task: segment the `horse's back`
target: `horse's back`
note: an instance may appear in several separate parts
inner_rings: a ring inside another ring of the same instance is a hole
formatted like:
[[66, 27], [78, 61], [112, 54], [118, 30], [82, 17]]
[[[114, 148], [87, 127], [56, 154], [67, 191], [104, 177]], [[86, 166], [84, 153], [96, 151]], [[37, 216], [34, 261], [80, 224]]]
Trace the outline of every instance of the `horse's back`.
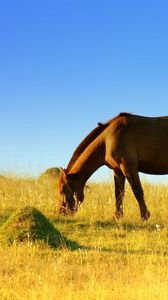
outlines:
[[135, 162], [137, 164], [139, 171], [146, 173], [153, 174], [168, 174], [168, 117], [157, 117], [155, 118], [138, 116], [124, 113], [122, 113], [115, 119], [113, 125], [111, 122], [111, 138], [113, 142], [112, 147], [115, 147], [111, 151], [122, 160]]

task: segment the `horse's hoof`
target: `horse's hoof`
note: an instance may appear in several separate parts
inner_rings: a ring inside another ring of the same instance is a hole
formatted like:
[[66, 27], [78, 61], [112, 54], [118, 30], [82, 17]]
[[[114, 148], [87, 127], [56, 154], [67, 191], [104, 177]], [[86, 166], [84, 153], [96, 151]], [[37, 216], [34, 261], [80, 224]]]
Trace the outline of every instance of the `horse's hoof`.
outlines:
[[142, 217], [142, 221], [147, 221], [148, 220], [150, 216], [150, 212], [148, 210], [146, 213], [141, 216]]
[[114, 218], [118, 220], [122, 218], [123, 216], [123, 212], [119, 211], [116, 211], [114, 215]]

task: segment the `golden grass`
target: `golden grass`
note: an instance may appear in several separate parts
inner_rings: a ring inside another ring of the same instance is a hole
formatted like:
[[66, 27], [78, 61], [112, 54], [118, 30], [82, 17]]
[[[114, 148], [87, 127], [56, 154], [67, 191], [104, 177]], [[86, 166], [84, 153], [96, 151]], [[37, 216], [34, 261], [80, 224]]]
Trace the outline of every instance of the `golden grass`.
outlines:
[[46, 215], [57, 229], [70, 240], [75, 242], [71, 250], [67, 249], [57, 250], [45, 245], [40, 245], [31, 243], [15, 244], [11, 246], [0, 245], [0, 299], [29, 299], [56, 300], [85, 299], [102, 300], [107, 299], [168, 300], [168, 251], [167, 190], [166, 185], [155, 185], [144, 182], [143, 185], [146, 197], [146, 201], [151, 212], [151, 217], [148, 222], [142, 223], [140, 217], [138, 206], [128, 185], [126, 191], [124, 206], [124, 218], [119, 222], [115, 221], [112, 216], [115, 209], [114, 202], [114, 193], [113, 186], [108, 183], [92, 184], [85, 190], [86, 197], [77, 214], [73, 217], [56, 217], [56, 202], [55, 181], [50, 180], [42, 181], [30, 179], [10, 178], [0, 178], [1, 189], [0, 194], [0, 219], [1, 225], [15, 209], [30, 205], [34, 206]]

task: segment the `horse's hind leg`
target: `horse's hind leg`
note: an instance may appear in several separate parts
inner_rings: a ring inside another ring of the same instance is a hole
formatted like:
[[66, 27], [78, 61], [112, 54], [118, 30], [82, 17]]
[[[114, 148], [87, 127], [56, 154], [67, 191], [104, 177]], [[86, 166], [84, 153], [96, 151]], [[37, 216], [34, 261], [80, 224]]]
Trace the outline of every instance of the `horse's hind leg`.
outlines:
[[144, 200], [144, 195], [140, 180], [138, 172], [136, 166], [133, 164], [127, 164], [129, 165], [124, 165], [122, 166], [122, 170], [127, 179], [138, 202], [142, 219], [142, 220], [146, 220], [150, 217], [150, 213], [147, 209], [147, 207]]
[[115, 191], [116, 204], [116, 208], [115, 217], [118, 219], [123, 216], [123, 201], [124, 193], [125, 181], [125, 177], [122, 172], [115, 171], [114, 174]]

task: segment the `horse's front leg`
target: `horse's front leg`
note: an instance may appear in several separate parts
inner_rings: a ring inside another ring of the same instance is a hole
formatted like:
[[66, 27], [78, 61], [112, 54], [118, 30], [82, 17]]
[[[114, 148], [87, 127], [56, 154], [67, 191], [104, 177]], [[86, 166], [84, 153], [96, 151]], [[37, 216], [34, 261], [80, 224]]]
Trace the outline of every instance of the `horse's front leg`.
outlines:
[[124, 195], [125, 181], [125, 177], [121, 171], [114, 171], [114, 175], [115, 191], [116, 207], [115, 217], [118, 219], [123, 216], [123, 201]]

